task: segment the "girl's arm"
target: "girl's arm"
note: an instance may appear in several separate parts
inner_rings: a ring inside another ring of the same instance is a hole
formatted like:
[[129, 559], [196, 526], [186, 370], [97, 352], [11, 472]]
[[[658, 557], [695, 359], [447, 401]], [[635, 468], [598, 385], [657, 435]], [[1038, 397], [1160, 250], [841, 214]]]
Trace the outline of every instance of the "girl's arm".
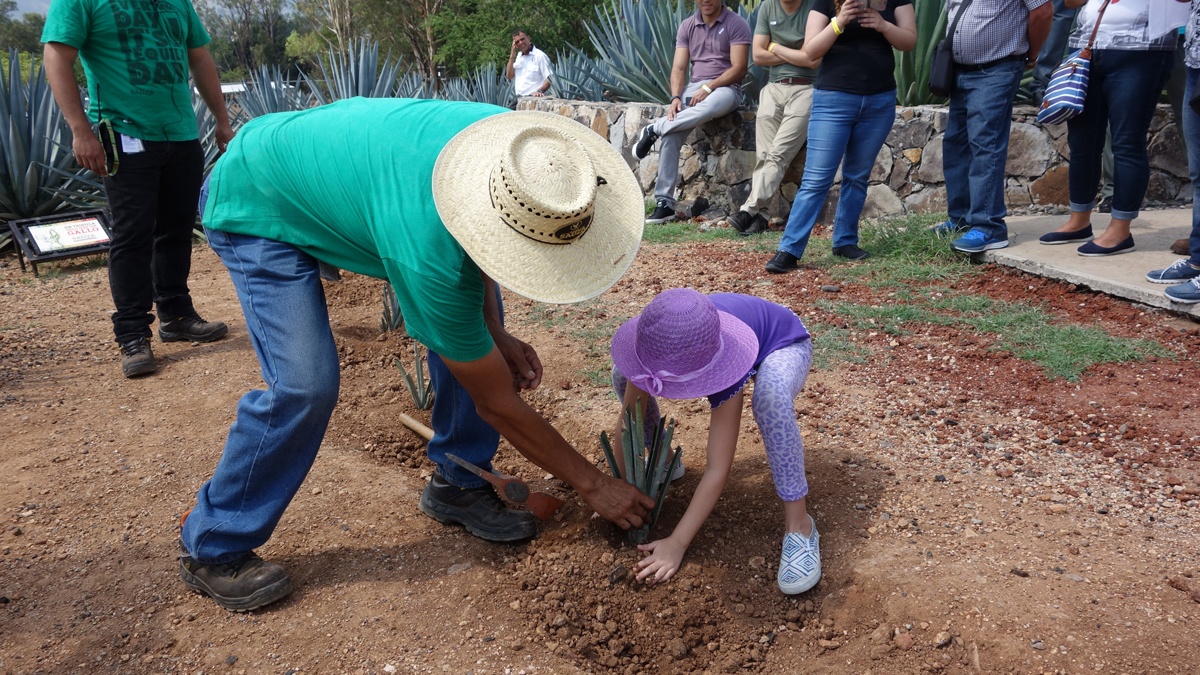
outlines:
[[726, 484], [738, 438], [743, 402], [744, 389], [712, 411], [710, 422], [707, 450], [707, 467], [684, 515], [669, 537], [642, 545], [638, 548], [651, 554], [637, 564], [637, 580], [643, 580], [652, 577], [654, 582], [663, 582], [671, 578], [679, 568], [683, 557], [695, 536], [714, 508]]
[[894, 14], [895, 24], [884, 20], [876, 10], [863, 10], [859, 19], [860, 25], [866, 28], [873, 28], [882, 34], [893, 48], [902, 52], [910, 51], [915, 47], [917, 39], [915, 12], [912, 5], [905, 5], [895, 9]]
[[805, 39], [801, 50], [811, 60], [816, 61], [822, 59], [837, 40], [839, 34], [863, 12], [859, 0], [846, 0], [843, 4], [841, 9], [834, 18], [838, 27], [836, 31], [830, 17], [815, 11], [809, 11], [805, 32]]

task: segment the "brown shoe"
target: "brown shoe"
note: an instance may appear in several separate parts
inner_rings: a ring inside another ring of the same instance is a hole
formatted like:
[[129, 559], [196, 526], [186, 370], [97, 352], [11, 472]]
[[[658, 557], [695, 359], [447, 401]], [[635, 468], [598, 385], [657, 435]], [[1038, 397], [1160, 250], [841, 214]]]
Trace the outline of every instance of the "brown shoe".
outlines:
[[154, 373], [158, 368], [152, 352], [149, 341], [145, 338], [140, 337], [120, 343], [121, 359], [121, 367], [125, 378], [133, 378]]
[[228, 611], [243, 612], [257, 609], [286, 597], [293, 589], [290, 577], [282, 566], [264, 560], [252, 551], [232, 562], [208, 564], [199, 562], [192, 558], [181, 542], [179, 556], [180, 576], [184, 584], [193, 590], [208, 595], [219, 605]]
[[1190, 250], [1189, 239], [1179, 239], [1173, 243], [1169, 250], [1176, 255], [1185, 256], [1190, 255]]

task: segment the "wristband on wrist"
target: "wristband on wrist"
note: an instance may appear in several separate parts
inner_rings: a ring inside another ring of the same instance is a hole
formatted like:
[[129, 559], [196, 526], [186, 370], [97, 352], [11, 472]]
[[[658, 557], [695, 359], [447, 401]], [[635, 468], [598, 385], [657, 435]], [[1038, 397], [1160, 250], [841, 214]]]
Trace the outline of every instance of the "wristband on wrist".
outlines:
[[681, 96], [677, 95], [675, 95], [671, 97], [670, 101], [678, 100], [682, 101], [682, 100]]
[[706, 83], [701, 86], [701, 87], [705, 92], [709, 94], [713, 93], [713, 89]]
[[843, 29], [839, 25], [837, 21], [836, 17], [833, 17], [830, 22], [833, 29], [836, 35], [840, 35], [843, 33]]
[[774, 53], [773, 52], [777, 44], [773, 42], [771, 42], [768, 47], [766, 51]]

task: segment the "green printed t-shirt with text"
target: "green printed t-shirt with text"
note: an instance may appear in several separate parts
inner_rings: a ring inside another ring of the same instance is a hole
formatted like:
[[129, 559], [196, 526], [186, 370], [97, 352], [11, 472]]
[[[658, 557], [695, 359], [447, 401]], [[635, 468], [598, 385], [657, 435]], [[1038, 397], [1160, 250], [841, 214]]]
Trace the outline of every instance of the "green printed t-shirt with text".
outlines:
[[389, 280], [394, 287], [408, 334], [436, 352], [453, 361], [474, 361], [488, 354], [494, 345], [483, 319], [483, 284], [480, 271], [442, 223], [433, 200], [432, 171], [441, 149], [461, 130], [481, 119], [510, 110], [487, 104], [431, 100], [354, 98], [302, 111], [263, 115], [243, 125], [213, 169], [203, 221], [207, 228], [284, 242], [295, 246], [319, 260], [356, 273]]
[[188, 50], [206, 45], [211, 40], [189, 0], [52, 0], [42, 35], [42, 41], [61, 43], [77, 49], [88, 81], [89, 117], [94, 124], [107, 117], [117, 132], [149, 141], [185, 141], [198, 139], [198, 132], [189, 84]]

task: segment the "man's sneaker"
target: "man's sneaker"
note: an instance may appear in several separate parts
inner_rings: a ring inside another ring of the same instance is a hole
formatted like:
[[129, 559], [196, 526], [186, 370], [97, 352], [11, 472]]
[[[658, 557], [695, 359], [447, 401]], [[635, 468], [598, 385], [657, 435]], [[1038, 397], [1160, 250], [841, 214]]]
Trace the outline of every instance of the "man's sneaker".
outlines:
[[1175, 302], [1190, 304], [1200, 303], [1200, 277], [1192, 279], [1188, 282], [1168, 287], [1164, 292], [1169, 299]]
[[726, 220], [727, 224], [740, 233], [745, 232], [750, 227], [755, 216], [745, 211], [739, 210], [729, 216]]
[[1165, 284], [1177, 284], [1200, 276], [1200, 269], [1191, 265], [1187, 259], [1180, 259], [1167, 268], [1158, 270], [1153, 270], [1146, 275], [1146, 279], [1152, 283]]
[[783, 542], [781, 558], [777, 576], [777, 582], [781, 591], [786, 594], [799, 594], [812, 588], [819, 582], [821, 575], [821, 567], [819, 545], [819, 534], [810, 515], [811, 534], [807, 537], [798, 532], [786, 532]]
[[197, 315], [176, 317], [169, 322], [160, 323], [159, 334], [160, 338], [163, 342], [188, 341], [195, 343], [213, 342], [227, 334], [227, 326], [222, 322], [211, 322], [205, 321]]
[[952, 244], [952, 248], [958, 251], [972, 253], [1005, 248], [1009, 245], [1008, 237], [994, 237], [977, 228], [973, 228], [965, 234], [957, 239]]
[[636, 157], [640, 159], [644, 158], [648, 155], [659, 135], [654, 129], [653, 124], [649, 124], [642, 128], [634, 148], [634, 153]]
[[793, 255], [785, 251], [777, 251], [770, 261], [764, 266], [769, 273], [778, 274], [789, 272], [798, 269], [798, 259]]
[[147, 338], [140, 337], [120, 343], [121, 359], [121, 367], [125, 378], [132, 378], [153, 373], [157, 370], [157, 365]]
[[675, 221], [676, 215], [674, 208], [666, 199], [659, 199], [655, 209], [645, 221], [648, 224], [658, 224]]
[[847, 246], [836, 247], [832, 249], [833, 255], [851, 260], [861, 260], [870, 257], [870, 253], [854, 245], [845, 245]]
[[293, 589], [290, 578], [283, 566], [265, 561], [252, 551], [232, 562], [207, 564], [199, 562], [192, 558], [184, 546], [180, 542], [179, 563], [180, 576], [184, 584], [193, 590], [210, 596], [219, 605], [228, 611], [241, 612], [254, 610], [286, 597]]
[[526, 540], [536, 535], [537, 518], [530, 512], [509, 509], [496, 493], [490, 484], [474, 488], [460, 488], [449, 483], [440, 474], [435, 472], [420, 499], [419, 508], [423, 513], [444, 524], [461, 524], [472, 534], [487, 541], [498, 542], [512, 542]]
[[956, 236], [968, 230], [969, 226], [961, 223], [957, 224], [950, 220], [944, 222], [929, 228], [930, 232], [940, 237]]

